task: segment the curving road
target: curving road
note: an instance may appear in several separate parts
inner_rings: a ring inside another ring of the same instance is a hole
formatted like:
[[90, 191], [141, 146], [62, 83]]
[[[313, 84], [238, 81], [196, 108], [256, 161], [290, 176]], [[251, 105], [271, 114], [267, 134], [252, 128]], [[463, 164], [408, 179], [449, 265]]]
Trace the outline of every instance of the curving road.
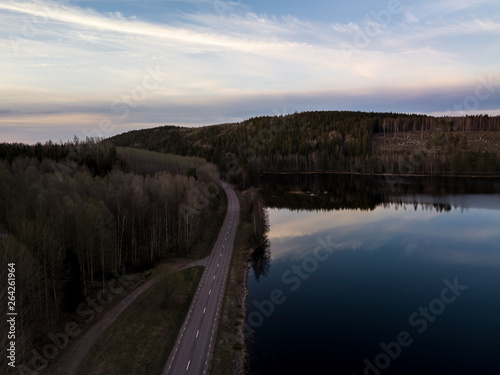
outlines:
[[202, 374], [207, 374], [214, 347], [219, 319], [230, 265], [235, 235], [239, 220], [239, 202], [235, 192], [230, 185], [222, 182], [222, 186], [228, 198], [228, 210], [221, 230], [210, 257], [185, 321], [180, 331], [179, 336], [161, 375]]

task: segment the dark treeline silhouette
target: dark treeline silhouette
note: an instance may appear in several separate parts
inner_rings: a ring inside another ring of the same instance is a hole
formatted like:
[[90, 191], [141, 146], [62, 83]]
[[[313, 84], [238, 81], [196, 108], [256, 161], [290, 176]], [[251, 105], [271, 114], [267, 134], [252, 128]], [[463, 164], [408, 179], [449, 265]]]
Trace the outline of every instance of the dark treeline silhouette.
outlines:
[[[122, 161], [112, 145], [97, 142], [89, 143], [35, 146], [15, 145], [2, 145], [4, 162], [0, 160], [0, 253], [5, 262], [15, 263], [18, 289], [16, 304], [17, 308], [18, 356], [22, 356], [23, 350], [32, 348], [39, 334], [52, 329], [66, 313], [74, 311], [85, 298], [100, 289], [104, 289], [108, 280], [125, 272], [146, 270], [167, 257], [188, 254], [210, 224], [222, 220], [225, 212], [223, 198], [218, 194], [219, 188], [214, 182], [219, 177], [216, 167], [203, 161], [158, 155], [145, 151], [136, 151], [139, 161], [150, 160], [155, 173], [143, 173], [134, 161], [134, 151], [129, 150]], [[195, 178], [186, 176], [185, 170], [193, 167], [196, 161]], [[7, 288], [2, 288], [0, 300], [5, 302]], [[0, 272], [1, 277], [7, 279], [5, 266]], [[169, 170], [185, 172], [181, 174], [169, 173]]]
[[50, 141], [44, 144], [38, 143], [34, 145], [29, 145], [18, 143], [0, 143], [0, 160], [3, 160], [10, 164], [22, 158], [35, 159], [42, 163], [41, 168], [45, 171], [56, 171], [67, 172], [83, 166], [94, 176], [98, 175], [102, 176], [111, 171], [117, 161], [116, 149], [110, 142], [106, 142], [102, 140], [87, 137], [85, 141], [79, 140], [76, 136], [73, 141], [59, 144]]
[[[242, 170], [230, 175], [243, 187], [255, 184], [259, 174], [265, 172], [311, 172], [324, 171], [351, 172], [372, 174], [377, 173], [447, 175], [500, 174], [500, 164], [497, 141], [485, 147], [483, 143], [493, 137], [500, 138], [500, 117], [478, 116], [452, 117], [435, 117], [423, 115], [330, 111], [326, 112], [307, 112], [284, 116], [252, 118], [241, 123], [212, 126], [194, 129], [169, 126], [159, 128], [128, 132], [112, 138], [112, 142], [119, 146], [131, 146], [184, 155], [201, 157], [216, 164], [222, 172], [229, 172], [237, 166]], [[398, 138], [404, 134], [411, 138], [403, 149], [397, 150]], [[474, 143], [469, 141], [472, 133], [487, 132], [486, 137]]]

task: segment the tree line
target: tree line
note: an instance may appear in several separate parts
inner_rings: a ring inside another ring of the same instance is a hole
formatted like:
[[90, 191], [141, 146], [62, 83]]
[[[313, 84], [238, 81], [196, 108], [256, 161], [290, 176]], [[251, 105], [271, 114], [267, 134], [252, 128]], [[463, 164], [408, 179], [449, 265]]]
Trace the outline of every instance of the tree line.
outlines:
[[448, 178], [432, 177], [405, 177], [357, 175], [347, 174], [319, 174], [280, 174], [263, 176], [261, 183], [261, 192], [267, 207], [297, 211], [315, 211], [319, 212], [353, 210], [371, 211], [381, 206], [391, 205], [404, 208], [408, 207], [428, 209], [432, 208], [438, 211], [447, 211], [453, 208], [467, 208], [457, 199], [454, 207], [440, 203], [441, 199], [435, 199], [437, 203], [432, 203], [432, 198], [426, 203], [421, 197], [434, 197], [445, 196], [444, 200], [451, 195], [462, 196], [470, 194], [481, 195], [487, 195], [498, 194], [499, 190], [497, 179], [485, 178], [474, 179], [462, 178], [456, 178], [451, 185]]
[[[457, 117], [436, 117], [424, 115], [336, 111], [298, 113], [282, 116], [252, 118], [240, 123], [210, 126], [194, 129], [169, 126], [125, 133], [109, 139], [117, 146], [135, 146], [156, 151], [177, 153], [181, 155], [201, 157], [217, 165], [223, 174], [237, 168], [238, 173], [232, 173], [231, 178], [243, 187], [257, 184], [259, 174], [266, 172], [295, 172], [326, 171], [372, 173], [403, 173], [404, 165], [411, 165], [411, 172], [430, 175], [439, 174], [495, 174], [500, 172], [500, 162], [498, 152], [470, 148], [466, 143], [471, 132], [488, 132], [496, 135], [500, 133], [500, 116], [493, 117], [485, 115]], [[377, 153], [374, 147], [376, 136], [390, 137], [402, 133], [413, 133], [427, 143], [423, 153], [416, 155], [416, 150], [410, 149], [398, 154], [389, 152]], [[419, 162], [408, 162], [405, 157], [420, 158]]]

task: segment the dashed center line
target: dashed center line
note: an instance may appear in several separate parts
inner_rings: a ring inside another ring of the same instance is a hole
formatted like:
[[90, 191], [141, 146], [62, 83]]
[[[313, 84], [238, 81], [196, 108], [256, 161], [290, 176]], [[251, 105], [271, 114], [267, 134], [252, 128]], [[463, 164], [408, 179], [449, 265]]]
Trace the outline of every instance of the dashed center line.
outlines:
[[[207, 269], [213, 267], [212, 262], [212, 257], [217, 250], [220, 250], [220, 257], [223, 257], [225, 250], [226, 252], [225, 245], [228, 245], [228, 252], [227, 256], [231, 257], [231, 253], [233, 250], [233, 244], [227, 241], [234, 241], [235, 234], [232, 230], [232, 225], [236, 223], [230, 221], [236, 220], [236, 211], [234, 202], [235, 198], [233, 195], [228, 195], [228, 199], [230, 197], [233, 202], [232, 206], [232, 210], [228, 212], [228, 216], [229, 222], [227, 222], [227, 226], [223, 227], [220, 233], [220, 240], [214, 247], [214, 252], [212, 256], [211, 256], [207, 265]], [[217, 317], [212, 328], [212, 334], [206, 337], [210, 339], [208, 342], [208, 352], [205, 359], [208, 359], [209, 355], [211, 352], [213, 346], [214, 332], [216, 322], [218, 318]], [[227, 273], [229, 268], [229, 263], [225, 262], [222, 266], [224, 268], [221, 278], [222, 290], [224, 290], [226, 282]], [[196, 342], [199, 337], [200, 339], [199, 345], [203, 341], [203, 350], [206, 350], [205, 343], [206, 340], [200, 338], [200, 333], [201, 329], [205, 329], [205, 323], [203, 323], [197, 331], [195, 336], [195, 340], [191, 342]], [[193, 369], [191, 371], [203, 371], [203, 375], [207, 373], [208, 360], [205, 361], [205, 368], [198, 370], [198, 365], [204, 362], [199, 363], [197, 358], [192, 359], [195, 361]], [[216, 290], [217, 296], [213, 297], [218, 299], [218, 304], [217, 308], [216, 315], [219, 316], [221, 301], [221, 297], [219, 293], [219, 289]], [[206, 280], [210, 277], [208, 271], [207, 274], [204, 274], [200, 284], [200, 286], [209, 286]], [[192, 360], [188, 360], [185, 370], [186, 375], [190, 373], [190, 364]], [[220, 284], [215, 284], [215, 280], [218, 280], [215, 272], [213, 278], [213, 286], [217, 288]], [[181, 335], [182, 340], [186, 340], [190, 337], [186, 334], [186, 339], [183, 338], [185, 332], [182, 332]], [[196, 302], [201, 289], [200, 287], [195, 297], [194, 302]], [[182, 366], [182, 359], [178, 355], [178, 365]], [[220, 260], [217, 264], [217, 268], [221, 267], [220, 264], [221, 261], [226, 261], [226, 257], [224, 260]], [[188, 314], [188, 321], [191, 316], [192, 311], [190, 310]], [[169, 372], [171, 368], [174, 369], [171, 362], [168, 368]], [[203, 314], [206, 314], [207, 308], [208, 307], [204, 307]], [[208, 293], [210, 297], [213, 289], [210, 289]], [[177, 352], [178, 347], [176, 347], [174, 357]], [[226, 236], [224, 236], [224, 228], [226, 231]], [[224, 190], [226, 189], [223, 184]], [[183, 370], [177, 370], [180, 372]], [[180, 339], [179, 344], [180, 346]]]

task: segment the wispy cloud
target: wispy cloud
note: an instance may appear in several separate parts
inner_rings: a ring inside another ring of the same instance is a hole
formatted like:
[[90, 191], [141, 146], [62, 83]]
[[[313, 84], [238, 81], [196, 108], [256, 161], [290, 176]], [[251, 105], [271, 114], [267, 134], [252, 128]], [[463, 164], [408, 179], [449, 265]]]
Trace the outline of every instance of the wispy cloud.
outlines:
[[492, 35], [500, 33], [500, 22], [489, 19], [473, 19], [466, 21], [444, 21], [442, 20], [431, 25], [419, 25], [414, 27], [411, 34], [409, 34], [409, 38], [415, 41], [430, 40], [438, 40], [446, 36], [462, 36], [478, 34], [487, 34]]
[[[449, 110], [448, 103], [441, 101], [441, 108], [420, 98], [448, 91], [463, 92], [474, 89], [478, 74], [498, 67], [500, 53], [488, 38], [496, 37], [500, 31], [499, 19], [493, 16], [465, 15], [458, 10], [466, 8], [466, 2], [454, 6], [459, 16], [451, 15], [442, 20], [440, 15], [429, 16], [432, 2], [408, 6], [402, 14], [396, 15], [374, 35], [366, 34], [367, 26], [374, 26], [368, 12], [354, 21], [328, 23], [287, 15], [257, 14], [237, 0], [228, 11], [180, 12], [165, 22], [152, 22], [138, 16], [125, 16], [119, 12], [108, 13], [52, 1], [2, 1], [0, 5], [0, 48], [5, 52], [0, 62], [1, 79], [0, 102], [5, 111], [2, 126], [6, 126], [12, 113], [28, 115], [46, 110], [68, 114], [83, 113], [96, 116], [84, 116], [87, 129], [102, 115], [113, 115], [112, 103], [126, 100], [143, 81], [149, 67], [158, 68], [164, 78], [158, 87], [147, 92], [147, 97], [134, 105], [128, 120], [119, 125], [134, 124], [153, 122], [191, 124], [241, 116], [263, 114], [285, 105], [303, 110], [345, 108], [377, 110], [376, 102], [387, 101], [379, 109], [392, 108], [433, 112]], [[445, 45], [444, 37], [478, 35], [482, 39], [473, 43], [464, 39], [463, 45]], [[361, 47], [355, 41], [363, 34], [369, 38]], [[225, 113], [225, 117], [206, 110], [208, 106]], [[182, 108], [188, 120], [182, 121]], [[353, 46], [354, 51], [346, 51], [346, 46]], [[92, 7], [92, 2], [78, 2]], [[489, 5], [485, 0], [475, 5]], [[439, 5], [443, 7], [448, 3], [442, 0]], [[346, 53], [351, 53], [351, 59], [346, 59]], [[238, 110], [227, 110], [231, 105]]]
[[498, 2], [495, 0], [440, 0], [436, 1], [433, 1], [429, 8], [442, 14], [443, 13], [450, 13], [467, 10], [473, 9], [478, 7], [482, 5], [498, 5]]
[[[25, 2], [21, 3], [0, 3], [0, 9], [50, 20], [64, 23], [78, 30], [84, 30], [101, 31], [141, 37], [147, 37], [157, 41], [172, 42], [184, 44], [218, 48], [229, 48], [233, 50], [239, 50], [250, 53], [264, 50], [271, 50], [277, 46], [281, 46], [284, 42], [278, 43], [231, 36], [218, 33], [209, 33], [206, 29], [202, 32], [189, 30], [185, 27], [173, 27], [166, 25], [161, 25], [137, 20], [133, 18], [125, 18], [119, 13], [109, 16], [105, 16], [91, 10], [72, 7], [45, 2]], [[255, 17], [251, 22], [254, 29], [265, 27], [267, 23], [265, 19]], [[98, 40], [95, 33], [93, 41]], [[268, 22], [267, 27], [273, 26]]]

